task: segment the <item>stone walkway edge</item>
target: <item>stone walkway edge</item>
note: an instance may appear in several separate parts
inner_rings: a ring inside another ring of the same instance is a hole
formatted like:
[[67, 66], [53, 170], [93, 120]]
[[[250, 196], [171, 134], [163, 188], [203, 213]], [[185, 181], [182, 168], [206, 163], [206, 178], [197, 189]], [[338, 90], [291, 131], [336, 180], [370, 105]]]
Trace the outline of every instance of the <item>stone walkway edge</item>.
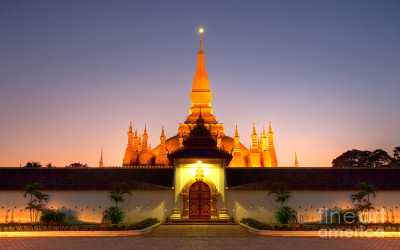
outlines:
[[380, 231], [376, 232], [372, 231], [338, 231], [334, 230], [308, 231], [287, 231], [265, 230], [259, 230], [251, 227], [242, 223], [238, 223], [242, 226], [248, 229], [251, 233], [262, 236], [283, 237], [308, 237], [331, 238], [389, 238], [400, 238], [400, 232], [386, 232]]
[[162, 223], [158, 223], [156, 224], [141, 230], [136, 230], [114, 231], [29, 231], [7, 232], [0, 232], [0, 238], [6, 238], [11, 237], [9, 238], [20, 237], [108, 237], [131, 236], [139, 236], [148, 233], [153, 229]]

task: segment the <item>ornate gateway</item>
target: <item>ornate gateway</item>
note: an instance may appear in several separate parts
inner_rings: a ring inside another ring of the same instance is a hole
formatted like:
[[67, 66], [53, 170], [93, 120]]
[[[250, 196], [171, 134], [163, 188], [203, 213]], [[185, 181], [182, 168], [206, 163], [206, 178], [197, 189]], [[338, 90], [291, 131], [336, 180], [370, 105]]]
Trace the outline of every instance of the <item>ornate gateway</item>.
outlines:
[[211, 219], [211, 192], [210, 188], [207, 184], [202, 181], [198, 181], [191, 185], [189, 192], [189, 219]]

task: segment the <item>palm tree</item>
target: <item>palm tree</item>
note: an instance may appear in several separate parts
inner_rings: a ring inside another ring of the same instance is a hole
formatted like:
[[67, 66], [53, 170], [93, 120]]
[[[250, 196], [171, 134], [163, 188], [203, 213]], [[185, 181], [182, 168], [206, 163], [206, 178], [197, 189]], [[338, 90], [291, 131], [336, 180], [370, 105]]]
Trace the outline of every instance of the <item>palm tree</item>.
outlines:
[[356, 211], [358, 211], [360, 212], [364, 222], [365, 220], [364, 213], [362, 212], [366, 209], [365, 208], [363, 204], [365, 201], [366, 192], [363, 190], [351, 195], [351, 199], [353, 203], [356, 201], [355, 205]]
[[37, 206], [36, 210], [35, 221], [37, 222], [39, 218], [39, 213], [43, 211], [44, 209], [44, 202], [48, 203], [49, 195], [39, 191], [37, 191], [33, 193], [36, 198], [38, 203]]
[[351, 199], [353, 203], [356, 201], [356, 209], [359, 210], [361, 209], [363, 201], [364, 201], [364, 197], [366, 196], [366, 192], [364, 191], [360, 191], [356, 193], [351, 195]]
[[281, 203], [282, 207], [283, 207], [285, 202], [289, 202], [288, 201], [291, 196], [290, 192], [288, 191], [288, 187], [287, 183], [278, 182], [273, 184], [274, 189], [269, 192], [269, 196], [273, 194], [273, 195], [277, 196], [276, 197], [275, 201]]
[[372, 184], [367, 184], [364, 182], [362, 182], [358, 184], [358, 187], [363, 193], [364, 191], [367, 197], [366, 201], [366, 205], [364, 205], [364, 210], [367, 210], [368, 212], [368, 223], [369, 221], [369, 213], [371, 209], [375, 209], [370, 205], [372, 205], [370, 202], [370, 196], [371, 194], [374, 199], [376, 196], [376, 187]]
[[115, 202], [117, 209], [118, 207], [118, 203], [123, 202], [125, 201], [124, 196], [125, 194], [129, 194], [131, 197], [131, 193], [128, 189], [127, 191], [127, 184], [122, 182], [117, 182], [112, 184], [112, 189], [109, 194], [109, 197], [112, 202]]
[[26, 207], [25, 210], [29, 209], [30, 211], [30, 215], [31, 223], [36, 221], [35, 216], [35, 212], [38, 208], [38, 206], [35, 202], [37, 201], [35, 199], [33, 202], [29, 202]]
[[38, 182], [36, 182], [32, 184], [26, 184], [23, 190], [25, 199], [29, 194], [30, 198], [30, 202], [29, 202], [27, 207], [25, 208], [30, 210], [30, 217], [32, 223], [33, 221], [33, 215], [34, 207], [32, 206], [35, 202], [36, 200], [33, 199], [34, 194], [39, 191], [37, 190], [43, 186]]
[[366, 193], [367, 197], [367, 203], [371, 202], [370, 201], [370, 196], [371, 194], [374, 199], [376, 196], [376, 187], [372, 184], [366, 184], [365, 182], [361, 182], [360, 184], [359, 182], [358, 188]]

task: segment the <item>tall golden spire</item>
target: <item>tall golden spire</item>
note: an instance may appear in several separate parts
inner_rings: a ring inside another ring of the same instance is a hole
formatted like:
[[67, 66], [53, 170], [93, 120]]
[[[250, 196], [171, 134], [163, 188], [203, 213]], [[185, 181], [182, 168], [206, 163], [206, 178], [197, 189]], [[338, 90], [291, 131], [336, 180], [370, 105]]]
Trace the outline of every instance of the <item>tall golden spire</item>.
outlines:
[[200, 36], [200, 48], [198, 54], [198, 64], [196, 72], [194, 77], [192, 89], [193, 92], [198, 91], [205, 91], [209, 92], [210, 91], [210, 87], [209, 80], [205, 67], [204, 55], [203, 46], [203, 41], [202, 36], [204, 31], [201, 27], [199, 30]]
[[207, 72], [206, 73], [203, 45], [203, 39], [204, 29], [200, 28], [198, 31], [200, 35], [200, 46], [199, 50], [197, 54], [198, 59], [197, 66], [194, 76], [192, 86], [192, 90], [190, 93], [191, 106], [189, 110], [189, 114], [186, 118], [185, 122], [179, 126], [179, 131], [185, 138], [190, 132], [190, 128], [194, 126], [199, 117], [200, 109], [201, 107], [201, 114], [204, 120], [204, 123], [209, 125], [210, 131], [213, 136], [216, 136], [217, 130], [220, 129], [220, 134], [224, 136], [223, 128], [222, 124], [218, 124], [217, 120], [213, 114], [213, 110], [211, 106], [212, 98], [212, 93], [210, 90], [210, 84]]
[[297, 157], [297, 152], [295, 152], [295, 161], [294, 166], [296, 167], [300, 166], [299, 165]]

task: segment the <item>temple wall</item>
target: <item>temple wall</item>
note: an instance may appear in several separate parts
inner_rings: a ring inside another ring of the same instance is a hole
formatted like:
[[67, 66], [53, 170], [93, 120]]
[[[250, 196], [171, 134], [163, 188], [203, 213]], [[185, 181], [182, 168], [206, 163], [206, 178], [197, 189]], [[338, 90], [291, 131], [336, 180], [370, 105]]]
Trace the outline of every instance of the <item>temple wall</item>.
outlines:
[[[68, 222], [75, 223], [83, 222], [100, 223], [102, 219], [102, 214], [105, 209], [113, 205], [108, 197], [109, 191], [42, 191], [49, 195], [49, 201], [46, 207], [60, 210], [66, 213]], [[125, 202], [118, 204], [126, 214], [124, 222], [129, 223], [136, 222], [150, 217], [157, 218], [161, 221], [163, 221], [172, 214], [172, 210], [174, 202], [174, 195], [173, 190], [167, 191], [141, 191], [131, 190], [132, 196], [125, 196]], [[29, 210], [24, 210], [30, 198], [24, 198], [22, 191], [0, 191], [0, 223], [21, 222], [30, 222]]]
[[[357, 191], [291, 191], [292, 196], [287, 205], [295, 209], [304, 222], [317, 222], [331, 216], [327, 209], [335, 210], [352, 208], [353, 204], [350, 199], [350, 195]], [[226, 202], [229, 214], [234, 220], [239, 222], [242, 218], [246, 218], [250, 217], [261, 221], [271, 223], [275, 222], [274, 213], [280, 206], [275, 200], [274, 195], [268, 196], [269, 191], [238, 191], [226, 190]], [[375, 210], [370, 213], [370, 220], [379, 223], [383, 222], [400, 223], [400, 191], [379, 191], [376, 197], [370, 200]]]

